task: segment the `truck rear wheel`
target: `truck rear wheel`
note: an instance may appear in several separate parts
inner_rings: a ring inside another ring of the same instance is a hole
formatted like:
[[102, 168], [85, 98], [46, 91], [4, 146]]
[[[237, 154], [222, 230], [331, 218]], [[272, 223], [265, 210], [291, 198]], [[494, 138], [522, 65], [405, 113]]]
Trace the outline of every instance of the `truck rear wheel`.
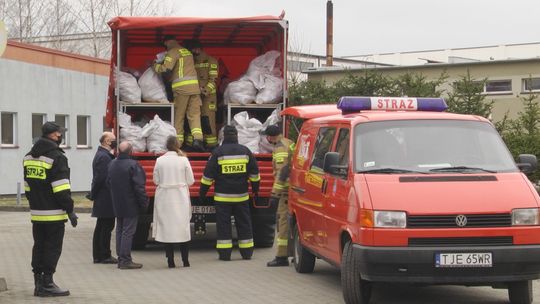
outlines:
[[137, 226], [135, 234], [133, 238], [132, 249], [137, 250], [141, 250], [145, 248], [148, 240], [150, 225], [150, 223], [139, 223]]
[[509, 283], [508, 288], [509, 299], [511, 304], [531, 304], [533, 301], [533, 295], [532, 280], [524, 281], [513, 282]]
[[301, 244], [299, 234], [298, 228], [296, 225], [293, 232], [294, 256], [294, 264], [295, 270], [299, 273], [312, 273], [315, 265], [316, 257], [310, 252]]
[[369, 303], [372, 288], [371, 283], [361, 279], [359, 267], [359, 259], [354, 255], [352, 242], [349, 240], [345, 245], [342, 253], [341, 270], [341, 276], [342, 290], [345, 302], [348, 304], [365, 304]]

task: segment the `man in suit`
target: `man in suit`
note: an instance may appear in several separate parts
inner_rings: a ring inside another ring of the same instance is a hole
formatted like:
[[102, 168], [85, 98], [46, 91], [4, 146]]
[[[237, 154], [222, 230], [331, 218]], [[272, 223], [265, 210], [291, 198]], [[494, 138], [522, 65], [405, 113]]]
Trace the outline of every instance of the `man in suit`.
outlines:
[[92, 212], [92, 217], [96, 217], [97, 220], [93, 236], [93, 259], [94, 263], [111, 264], [117, 264], [118, 260], [111, 256], [110, 242], [111, 240], [111, 233], [115, 224], [115, 219], [110, 190], [107, 183], [108, 168], [110, 163], [114, 158], [114, 150], [117, 146], [116, 137], [112, 132], [104, 132], [100, 138], [100, 144], [93, 160], [92, 166], [93, 172], [93, 176], [90, 195], [90, 199], [94, 201]]

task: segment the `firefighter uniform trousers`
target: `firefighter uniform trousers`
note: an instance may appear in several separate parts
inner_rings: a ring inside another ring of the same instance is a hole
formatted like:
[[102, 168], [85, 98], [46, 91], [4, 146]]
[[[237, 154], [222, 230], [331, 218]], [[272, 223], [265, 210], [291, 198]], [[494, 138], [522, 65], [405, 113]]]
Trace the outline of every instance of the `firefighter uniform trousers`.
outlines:
[[32, 225], [32, 232], [34, 241], [34, 245], [32, 251], [32, 260], [31, 264], [33, 272], [37, 274], [40, 273], [51, 274], [55, 273], [58, 262], [62, 252], [63, 241], [65, 229], [65, 222], [60, 222], [42, 223], [34, 222]]
[[248, 181], [251, 182], [252, 193], [257, 193], [259, 189], [260, 176], [256, 159], [248, 148], [235, 142], [228, 142], [226, 136], [222, 145], [214, 150], [204, 169], [199, 193], [200, 197], [205, 197], [211, 185], [214, 184], [214, 203], [216, 211], [217, 231], [217, 238], [216, 247], [220, 260], [230, 260], [233, 245], [232, 238], [231, 216], [234, 216], [238, 235], [238, 246], [243, 259], [251, 259], [254, 245], [249, 203], [250, 199], [248, 191], [249, 185]]
[[199, 84], [201, 87], [202, 106], [201, 111], [201, 121], [205, 145], [211, 148], [217, 146], [216, 114], [217, 108], [216, 106], [217, 102], [217, 97], [216, 93], [217, 89], [217, 85], [216, 80], [218, 76], [218, 60], [203, 51], [194, 58], [195, 64], [195, 68], [197, 72]]
[[174, 126], [177, 132], [177, 137], [181, 145], [184, 141], [184, 121], [187, 114], [187, 118], [191, 132], [191, 138], [194, 138], [196, 140], [203, 140], [201, 124], [200, 118], [201, 116], [201, 99], [198, 94], [194, 95], [186, 95], [178, 93], [175, 89], [174, 94], [175, 118]]
[[273, 152], [273, 162], [274, 182], [271, 196], [279, 199], [277, 214], [277, 257], [288, 257], [288, 244], [289, 236], [288, 213], [288, 207], [289, 167], [294, 149], [294, 143], [288, 139], [281, 137]]
[[232, 235], [231, 216], [234, 216], [235, 223], [238, 236], [238, 245], [241, 256], [245, 258], [250, 258], [253, 253], [253, 239], [251, 217], [249, 203], [249, 201], [238, 203], [215, 203], [217, 232], [217, 241], [216, 248], [220, 256], [230, 260], [233, 245], [232, 240]]

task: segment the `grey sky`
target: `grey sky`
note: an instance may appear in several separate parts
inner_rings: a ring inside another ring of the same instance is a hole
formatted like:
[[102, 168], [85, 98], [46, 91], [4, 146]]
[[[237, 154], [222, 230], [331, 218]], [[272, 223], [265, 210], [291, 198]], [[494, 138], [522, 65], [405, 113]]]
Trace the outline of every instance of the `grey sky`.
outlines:
[[[519, 43], [540, 42], [540, 0], [445, 0], [334, 0], [334, 56], [340, 56], [379, 53], [480, 46]], [[171, 0], [174, 4], [176, 13], [181, 16], [219, 16], [224, 17], [266, 15], [279, 15], [284, 9], [290, 26], [291, 43], [293, 50], [323, 55], [325, 54], [326, 0], [176, 0]]]

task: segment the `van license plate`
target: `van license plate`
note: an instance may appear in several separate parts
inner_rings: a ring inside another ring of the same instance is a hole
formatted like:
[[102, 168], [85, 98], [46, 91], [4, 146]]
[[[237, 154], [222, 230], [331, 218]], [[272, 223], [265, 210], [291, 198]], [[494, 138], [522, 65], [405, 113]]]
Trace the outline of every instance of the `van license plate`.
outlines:
[[215, 209], [214, 206], [192, 206], [192, 213], [205, 214], [213, 214], [215, 213]]
[[492, 267], [493, 263], [492, 258], [492, 253], [437, 253], [435, 256], [435, 267]]

